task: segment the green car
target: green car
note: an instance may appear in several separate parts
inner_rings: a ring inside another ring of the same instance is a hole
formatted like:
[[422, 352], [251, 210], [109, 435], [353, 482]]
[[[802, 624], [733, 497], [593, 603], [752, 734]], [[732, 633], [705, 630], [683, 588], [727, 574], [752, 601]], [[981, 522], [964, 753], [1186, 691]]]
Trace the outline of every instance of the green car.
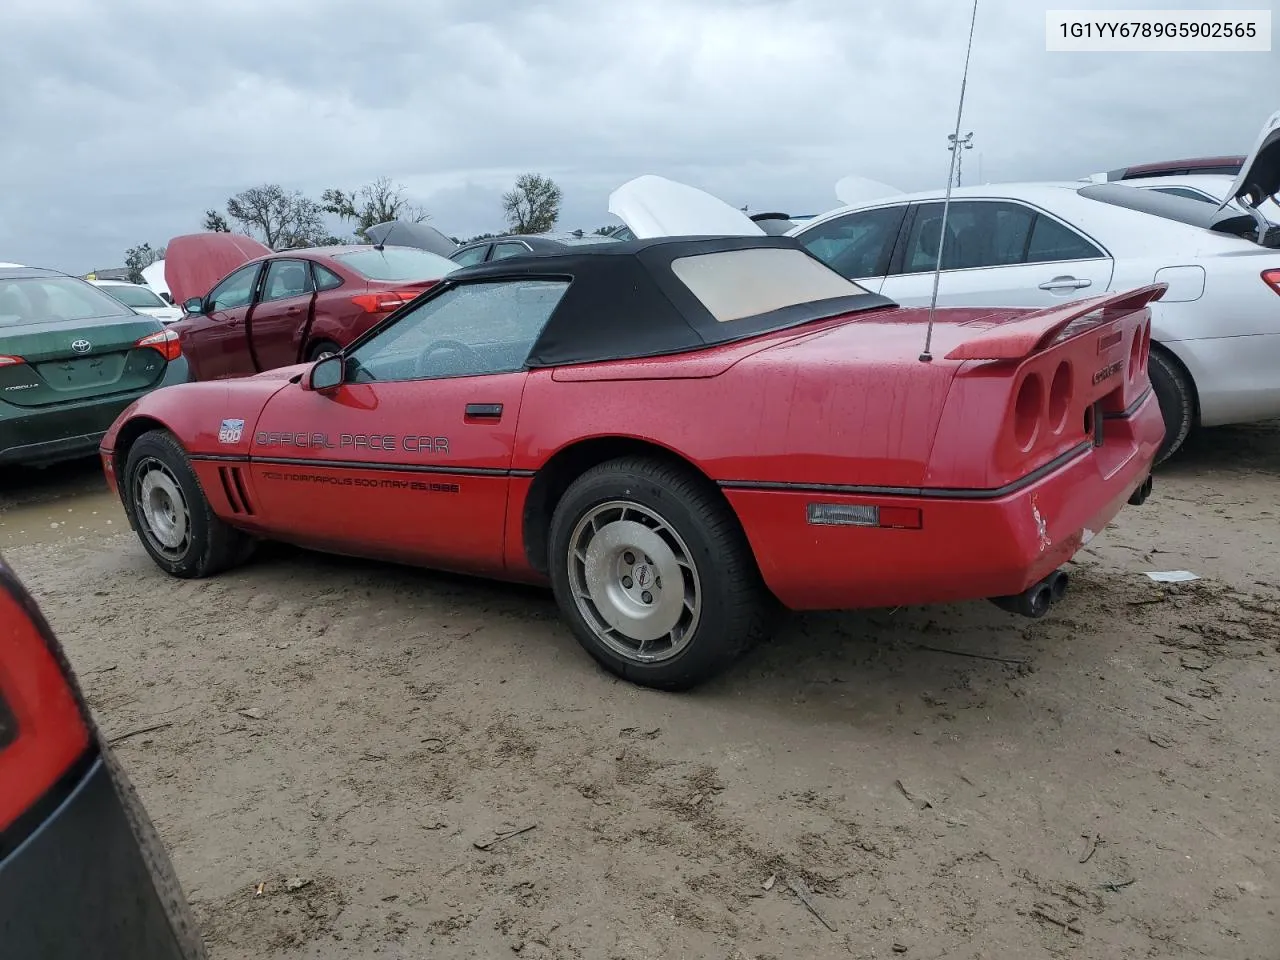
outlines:
[[0, 269], [0, 466], [19, 464], [35, 466], [96, 454], [101, 438], [119, 413], [137, 398], [153, 389], [190, 380], [177, 332], [155, 318], [140, 314], [86, 281], [51, 270], [27, 267], [4, 267]]

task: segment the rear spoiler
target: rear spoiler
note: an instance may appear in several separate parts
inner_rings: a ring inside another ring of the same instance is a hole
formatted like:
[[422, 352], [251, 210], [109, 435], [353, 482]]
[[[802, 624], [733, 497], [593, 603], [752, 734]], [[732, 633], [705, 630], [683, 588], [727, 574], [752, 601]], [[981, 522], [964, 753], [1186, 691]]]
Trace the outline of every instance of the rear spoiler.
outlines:
[[1099, 321], [1104, 322], [1143, 308], [1162, 297], [1169, 286], [1165, 283], [1156, 283], [1119, 293], [1088, 298], [1026, 314], [1016, 319], [990, 327], [955, 347], [945, 358], [951, 360], [989, 360], [994, 361], [1021, 360], [1045, 348], [1073, 322], [1096, 315]]

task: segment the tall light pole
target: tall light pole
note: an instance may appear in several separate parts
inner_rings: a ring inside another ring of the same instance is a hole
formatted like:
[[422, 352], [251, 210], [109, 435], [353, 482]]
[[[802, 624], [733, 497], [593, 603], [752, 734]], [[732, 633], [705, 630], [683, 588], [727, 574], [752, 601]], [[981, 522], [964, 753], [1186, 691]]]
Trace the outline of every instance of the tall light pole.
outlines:
[[[958, 139], [955, 133], [948, 135], [948, 150], [954, 151], [958, 146], [963, 149], [973, 149], [973, 132], [969, 131], [965, 136]], [[961, 165], [963, 153], [959, 153], [956, 158], [956, 180], [955, 184], [957, 187], [961, 185]]]

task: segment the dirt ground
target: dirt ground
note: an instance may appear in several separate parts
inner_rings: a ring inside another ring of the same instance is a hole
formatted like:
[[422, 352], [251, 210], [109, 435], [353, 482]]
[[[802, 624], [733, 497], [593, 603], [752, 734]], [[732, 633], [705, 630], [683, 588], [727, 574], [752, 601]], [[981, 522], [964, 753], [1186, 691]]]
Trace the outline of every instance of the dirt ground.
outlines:
[[[134, 539], [91, 465], [0, 478], [0, 549], [34, 592], [66, 644], [105, 732], [113, 736], [165, 723], [116, 745], [169, 846], [215, 960], [309, 957], [824, 958], [1204, 957], [1272, 960], [1280, 955], [1280, 767], [1277, 750], [1280, 643], [1280, 425], [1207, 432], [1157, 476], [1154, 498], [1123, 516], [1077, 560], [1070, 598], [1043, 622], [1017, 619], [988, 604], [801, 617], [722, 680], [688, 695], [662, 695], [619, 682], [597, 669], [561, 625], [549, 594], [408, 569], [273, 548], [250, 566], [207, 582], [181, 582], [161, 575]], [[1203, 577], [1190, 585], [1160, 586], [1144, 573], [1183, 568]], [[522, 828], [532, 828], [482, 849], [475, 845]]]

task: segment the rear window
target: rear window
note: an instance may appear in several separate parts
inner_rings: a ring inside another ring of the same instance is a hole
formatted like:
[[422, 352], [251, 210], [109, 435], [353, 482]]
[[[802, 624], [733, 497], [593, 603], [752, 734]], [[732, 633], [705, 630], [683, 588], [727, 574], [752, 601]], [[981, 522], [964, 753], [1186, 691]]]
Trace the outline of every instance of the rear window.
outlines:
[[0, 278], [0, 327], [64, 320], [83, 320], [135, 316], [134, 311], [86, 281], [68, 277], [39, 277], [35, 278]]
[[168, 305], [158, 296], [146, 288], [140, 286], [108, 285], [99, 288], [115, 299], [128, 306], [135, 308], [163, 308]]
[[371, 249], [333, 255], [333, 259], [338, 260], [367, 279], [387, 281], [409, 281], [441, 278], [459, 267], [455, 262], [430, 252], [414, 248], [390, 247], [381, 250]]
[[702, 303], [718, 322], [728, 322], [804, 303], [868, 294], [866, 289], [844, 278], [804, 251], [782, 248], [754, 248], [711, 253], [675, 259], [672, 263], [672, 271]]

